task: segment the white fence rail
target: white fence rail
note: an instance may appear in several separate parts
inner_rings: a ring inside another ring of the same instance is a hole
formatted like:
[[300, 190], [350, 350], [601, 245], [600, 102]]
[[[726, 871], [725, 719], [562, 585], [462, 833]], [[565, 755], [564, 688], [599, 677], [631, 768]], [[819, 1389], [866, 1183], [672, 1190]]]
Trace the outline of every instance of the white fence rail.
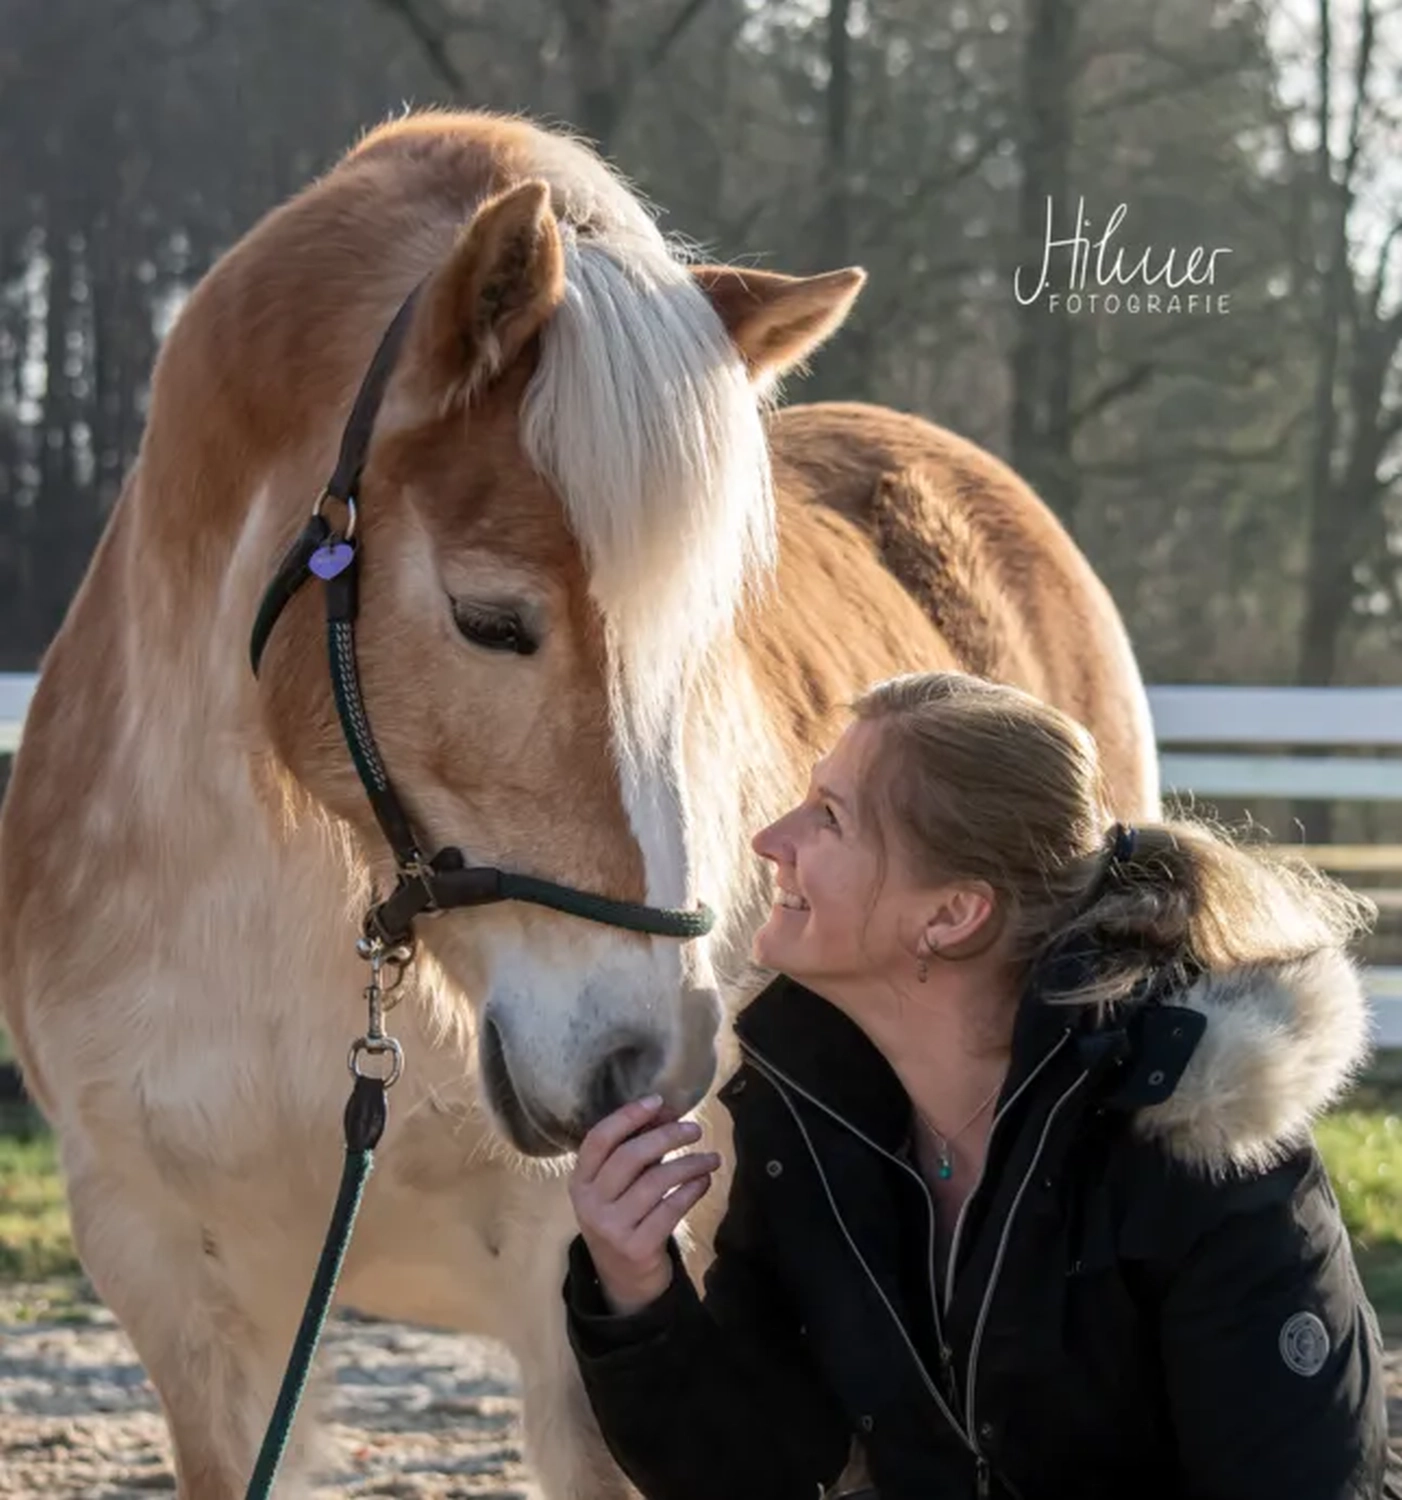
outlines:
[[[1402, 748], [1402, 688], [1308, 688], [1169, 685], [1149, 688], [1164, 789], [1210, 797], [1267, 797], [1342, 800], [1402, 801], [1402, 760], [1354, 755], [1295, 754], [1296, 747], [1317, 747], [1319, 751]], [[1377, 1040], [1383, 1047], [1402, 1047], [1402, 967], [1374, 967], [1367, 972]], [[36, 678], [33, 674], [0, 674], [0, 754], [12, 752], [18, 745]], [[1348, 868], [1402, 868], [1402, 856], [1386, 851], [1361, 849]], [[1272, 746], [1290, 747], [1290, 754], [1262, 754]], [[1212, 748], [1184, 751], [1173, 748], [1186, 745]]]
[[[1402, 758], [1224, 752], [1218, 747], [1249, 746], [1258, 752], [1271, 747], [1315, 747], [1321, 750], [1402, 748], [1402, 688], [1309, 688], [1212, 686], [1156, 686], [1149, 689], [1164, 788], [1207, 796], [1402, 801]], [[1170, 747], [1185, 745], [1210, 746], [1211, 750], [1184, 753]]]
[[24, 721], [37, 678], [34, 674], [0, 673], [0, 754], [11, 753], [17, 748]]

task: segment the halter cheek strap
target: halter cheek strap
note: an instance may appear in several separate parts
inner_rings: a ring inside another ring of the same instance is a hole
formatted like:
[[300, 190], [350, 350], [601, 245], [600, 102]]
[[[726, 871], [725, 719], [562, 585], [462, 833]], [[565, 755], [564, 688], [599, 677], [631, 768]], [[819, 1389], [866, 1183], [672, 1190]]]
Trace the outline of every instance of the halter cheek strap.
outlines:
[[[401, 306], [384, 333], [359, 390], [342, 437], [337, 463], [310, 517], [280, 563], [263, 596], [251, 634], [250, 661], [256, 677], [269, 639], [287, 605], [309, 578], [319, 578], [325, 586], [328, 661], [338, 719], [354, 765], [380, 827], [394, 855], [398, 872], [396, 887], [366, 918], [366, 933], [391, 948], [411, 937], [415, 917], [442, 910], [518, 900], [624, 930], [685, 940], [701, 937], [713, 928], [716, 915], [702, 903], [692, 910], [655, 907], [619, 900], [491, 866], [469, 866], [461, 850], [447, 847], [426, 860], [419, 847], [409, 816], [392, 783], [375, 740], [359, 683], [355, 642], [359, 549], [356, 533], [358, 491], [378, 411], [419, 295], [417, 287]], [[336, 531], [323, 513], [327, 500], [339, 501], [347, 515], [344, 532]]]

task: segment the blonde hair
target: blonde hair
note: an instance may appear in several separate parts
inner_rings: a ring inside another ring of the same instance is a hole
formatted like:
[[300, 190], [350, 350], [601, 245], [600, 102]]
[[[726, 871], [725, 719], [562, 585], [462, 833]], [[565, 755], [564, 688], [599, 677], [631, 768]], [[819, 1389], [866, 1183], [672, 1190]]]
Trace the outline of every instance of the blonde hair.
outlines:
[[860, 793], [866, 821], [895, 833], [916, 879], [935, 884], [962, 879], [986, 881], [1000, 906], [1006, 950], [1013, 963], [1029, 966], [1078, 939], [1088, 939], [1097, 955], [1092, 980], [1048, 997], [1062, 1002], [1113, 1003], [1165, 970], [1212, 970], [1295, 959], [1348, 943], [1371, 923], [1373, 904], [1302, 863], [1236, 844], [1220, 828], [1184, 819], [1140, 825], [1119, 853], [1094, 739], [1076, 720], [1021, 690], [956, 672], [901, 676], [875, 685], [850, 706], [858, 718], [881, 726], [876, 749]]

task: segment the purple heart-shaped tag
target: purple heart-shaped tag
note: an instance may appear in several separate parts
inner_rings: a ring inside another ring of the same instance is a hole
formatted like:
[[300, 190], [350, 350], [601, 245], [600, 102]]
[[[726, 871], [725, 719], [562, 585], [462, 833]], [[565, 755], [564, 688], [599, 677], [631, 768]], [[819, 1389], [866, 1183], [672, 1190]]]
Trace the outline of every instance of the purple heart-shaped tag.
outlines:
[[308, 565], [311, 572], [322, 580], [330, 580], [346, 570], [354, 559], [354, 547], [347, 541], [335, 541], [324, 544], [311, 554]]

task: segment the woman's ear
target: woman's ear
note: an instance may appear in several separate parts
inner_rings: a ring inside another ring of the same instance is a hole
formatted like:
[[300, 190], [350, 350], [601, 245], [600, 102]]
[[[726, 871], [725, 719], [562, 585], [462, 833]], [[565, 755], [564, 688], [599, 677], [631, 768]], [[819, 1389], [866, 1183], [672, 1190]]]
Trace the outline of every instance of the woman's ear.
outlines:
[[975, 957], [987, 951], [998, 941], [1003, 925], [1001, 904], [991, 886], [982, 880], [945, 885], [938, 893], [921, 930], [919, 957], [943, 959], [954, 961]]

